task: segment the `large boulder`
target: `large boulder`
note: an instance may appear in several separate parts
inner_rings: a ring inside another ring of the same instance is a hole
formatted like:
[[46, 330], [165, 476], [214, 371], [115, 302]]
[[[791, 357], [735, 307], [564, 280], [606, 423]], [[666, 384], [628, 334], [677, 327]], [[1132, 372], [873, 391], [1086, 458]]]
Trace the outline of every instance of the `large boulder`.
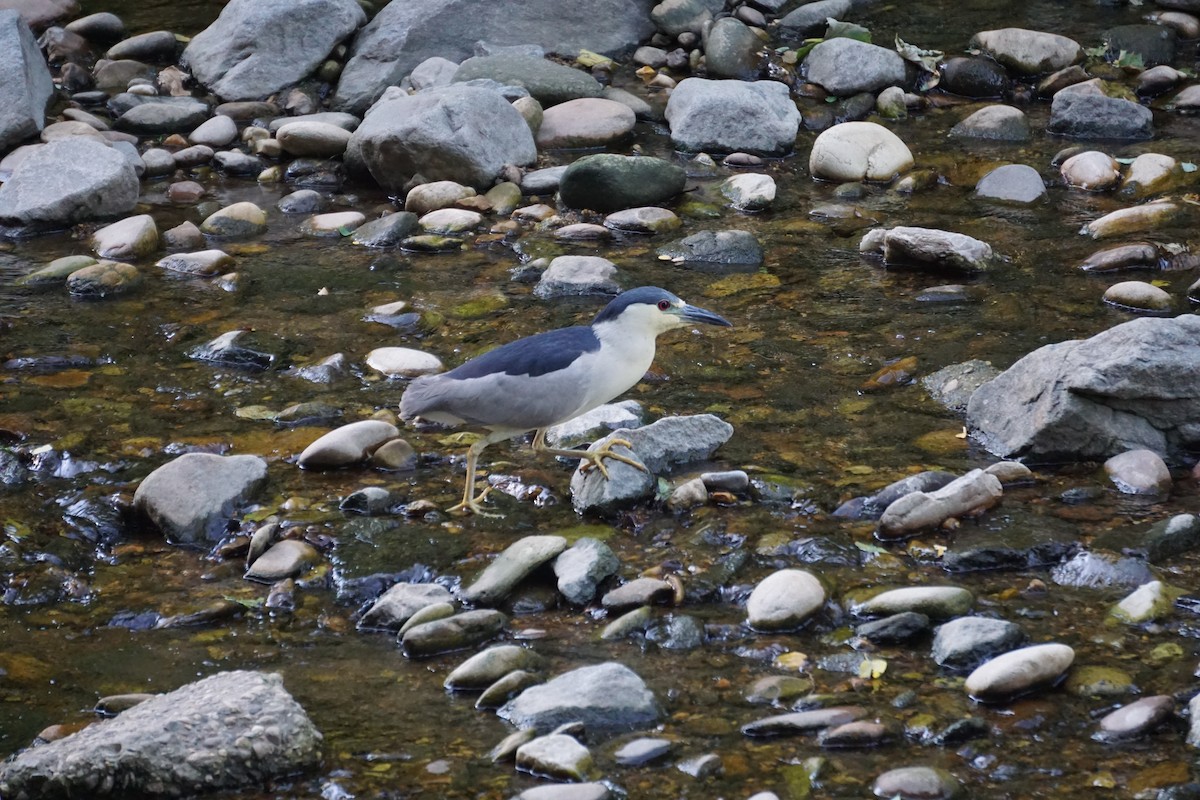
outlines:
[[576, 55], [582, 48], [614, 56], [631, 50], [655, 31], [648, 15], [655, 0], [526, 0], [520, 3], [498, 3], [493, 0], [414, 0], [387, 4], [355, 38], [332, 104], [339, 109], [361, 113], [390, 85], [398, 84], [417, 64], [436, 56], [459, 62], [474, 55], [474, 46], [483, 34], [492, 45], [538, 44], [548, 52]]
[[133, 210], [139, 195], [140, 185], [133, 165], [118, 151], [90, 137], [70, 137], [33, 148], [14, 170], [12, 176], [0, 186], [0, 229], [8, 228], [27, 233], [64, 228], [81, 221], [121, 215]]
[[497, 92], [469, 85], [454, 85], [411, 95], [402, 95], [380, 101], [370, 112], [352, 136], [347, 149], [348, 159], [359, 161], [384, 189], [400, 194], [413, 175], [420, 173], [427, 181], [448, 180], [482, 189], [490, 187], [501, 168], [509, 164], [526, 165], [535, 161], [537, 154], [533, 135], [521, 114]]
[[800, 121], [800, 115], [786, 85], [776, 81], [709, 80], [698, 78], [688, 78], [679, 83], [668, 100], [665, 115], [670, 126], [672, 141], [678, 149], [693, 152], [728, 153], [738, 151], [771, 156], [785, 155], [793, 150]]
[[62, 739], [25, 750], [0, 767], [0, 795], [15, 800], [55, 800], [64, 798], [181, 797], [221, 790], [254, 789], [318, 764], [322, 737], [299, 704], [284, 689], [280, 675], [242, 670], [213, 675], [143, 702], [108, 720], [98, 721]]
[[1154, 451], [1170, 461], [1184, 461], [1200, 442], [1200, 372], [1194, 366], [1200, 362], [1200, 316], [1185, 315], [1174, 318], [1140, 318], [1117, 326], [1087, 339], [1048, 345], [1031, 353], [974, 392], [967, 407], [967, 422], [975, 438], [994, 454], [1043, 462], [1105, 459], [1128, 450], [1142, 448]]
[[5, 152], [18, 143], [42, 130], [46, 105], [54, 91], [52, 77], [31, 30], [16, 10], [0, 10], [0, 75], [7, 76], [0, 83], [0, 153]]
[[213, 24], [194, 37], [182, 54], [182, 62], [203, 85], [225, 100], [246, 100], [263, 98], [280, 89], [302, 80], [326, 59], [335, 47], [365, 23], [366, 17], [360, 5], [352, 0], [230, 0]]

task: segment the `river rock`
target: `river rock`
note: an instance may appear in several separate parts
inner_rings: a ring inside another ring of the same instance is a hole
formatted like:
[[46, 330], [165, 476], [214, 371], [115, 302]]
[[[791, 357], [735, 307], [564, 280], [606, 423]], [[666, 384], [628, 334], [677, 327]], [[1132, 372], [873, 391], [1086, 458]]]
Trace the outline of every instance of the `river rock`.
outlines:
[[1084, 88], [1091, 86], [1090, 82], [1069, 87], [1055, 93], [1051, 106], [1051, 115], [1047, 127], [1047, 132], [1072, 138], [1083, 139], [1140, 140], [1152, 138], [1154, 134], [1153, 117], [1150, 109], [1136, 102], [1122, 98], [1108, 96], [1098, 89], [1094, 91]]
[[821, 86], [831, 95], [846, 97], [864, 92], [876, 93], [887, 86], [903, 86], [907, 81], [905, 62], [895, 50], [845, 37], [825, 39], [815, 46], [804, 59], [803, 68], [808, 80]]
[[699, 35], [713, 18], [713, 9], [703, 0], [664, 0], [655, 5], [650, 12], [650, 18], [661, 32], [671, 37], [677, 37], [684, 34]]
[[480, 690], [485, 689], [506, 675], [517, 670], [539, 670], [545, 660], [530, 648], [513, 645], [496, 645], [482, 651], [463, 662], [448, 675], [443, 684], [446, 689], [451, 691]]
[[945, 620], [968, 613], [975, 602], [972, 593], [964, 588], [952, 586], [923, 586], [901, 588], [884, 591], [861, 602], [851, 603], [851, 612], [859, 616], [885, 616], [910, 611], [921, 613], [932, 619]]
[[951, 472], [928, 470], [895, 481], [873, 495], [856, 498], [845, 503], [833, 512], [835, 516], [863, 519], [879, 519], [886, 508], [903, 496], [916, 492], [933, 492], [959, 478]]
[[926, 615], [915, 612], [903, 612], [860, 624], [855, 627], [855, 635], [874, 644], [890, 644], [906, 642], [929, 631], [930, 621]]
[[979, 109], [955, 125], [948, 134], [953, 137], [1014, 142], [1022, 142], [1031, 140], [1030, 123], [1025, 113], [1019, 109], [1004, 105], [990, 105]]
[[724, 78], [750, 81], [759, 77], [759, 64], [765, 44], [744, 22], [733, 17], [724, 17], [717, 20], [708, 30], [705, 45], [705, 73], [712, 78]]
[[[571, 479], [572, 502], [577, 512], [607, 513], [652, 494], [655, 483], [654, 475], [678, 466], [708, 458], [733, 435], [733, 427], [713, 415], [706, 414], [683, 417], [667, 417], [638, 429], [619, 429], [590, 447], [594, 451], [613, 439], [624, 439], [632, 444], [630, 453], [643, 463], [650, 472], [643, 472], [625, 463], [610, 460], [606, 462], [610, 477], [607, 481], [598, 470], [584, 471], [577, 469]], [[625, 449], [618, 445], [618, 452]]]
[[668, 209], [652, 206], [643, 206], [614, 212], [605, 217], [603, 228], [634, 233], [652, 234], [672, 231], [682, 227], [682, 222], [676, 214]]
[[670, 601], [674, 596], [675, 588], [670, 582], [656, 578], [644, 576], [627, 582], [608, 591], [601, 599], [601, 605], [610, 612], [619, 613], [632, 609]]
[[513, 53], [503, 53], [494, 55], [472, 57], [464, 61], [456, 72], [453, 81], [458, 83], [480, 79], [491, 79], [501, 84], [522, 87], [545, 108], [577, 99], [588, 98], [599, 98], [602, 92], [602, 86], [587, 73], [540, 57]]
[[345, 152], [353, 132], [344, 127], [321, 121], [296, 121], [280, 126], [275, 132], [275, 136], [283, 150], [290, 155], [301, 157], [332, 158], [340, 156]]
[[175, 34], [169, 31], [160, 30], [139, 34], [123, 39], [110, 47], [103, 57], [108, 60], [117, 60], [128, 59], [152, 63], [168, 63], [174, 60], [179, 44]]
[[449, 603], [453, 600], [450, 592], [439, 584], [429, 583], [418, 584], [402, 582], [393, 585], [377, 599], [358, 621], [357, 626], [360, 630], [376, 630], [397, 631], [416, 613], [429, 606]]
[[646, 156], [636, 157], [613, 154], [596, 154], [576, 160], [561, 175], [559, 181], [559, 197], [562, 203], [571, 208], [589, 209], [601, 212], [610, 212], [628, 208], [653, 205], [670, 199], [683, 190], [686, 182], [686, 174], [682, 167], [662, 159]]
[[1137, 625], [1166, 620], [1174, 611], [1174, 603], [1181, 596], [1187, 593], [1183, 590], [1156, 580], [1143, 584], [1116, 604], [1110, 611], [1109, 618], [1126, 624]]
[[1064, 644], [1051, 643], [1030, 646], [1005, 653], [990, 660], [973, 671], [966, 679], [965, 688], [970, 696], [982, 702], [1001, 702], [1057, 683], [1071, 666], [1075, 655], [1072, 648]]
[[85, 255], [76, 255], [72, 256], [65, 256], [54, 260], [44, 266], [17, 279], [16, 285], [27, 286], [40, 286], [52, 284], [62, 284], [70, 274], [85, 267], [92, 266], [98, 263], [96, 259]]
[[1123, 236], [1133, 233], [1152, 232], [1173, 222], [1180, 213], [1180, 207], [1175, 203], [1164, 199], [1155, 201], [1113, 211], [1085, 225], [1081, 232], [1096, 240]]
[[668, 739], [644, 737], [634, 739], [624, 744], [612, 754], [614, 759], [619, 765], [628, 767], [646, 765], [660, 760], [670, 753], [675, 747], [675, 743]]
[[546, 433], [546, 441], [550, 446], [558, 448], [571, 447], [588, 442], [616, 429], [641, 427], [644, 423], [645, 410], [637, 400], [625, 400], [615, 403], [605, 404], [559, 425], [549, 428]]
[[444, 367], [440, 359], [432, 354], [410, 348], [394, 347], [381, 347], [370, 351], [365, 358], [366, 364], [371, 368], [389, 377], [415, 377], [442, 371]]
[[454, 206], [457, 201], [476, 196], [476, 192], [474, 188], [452, 181], [435, 181], [414, 186], [405, 197], [404, 210], [419, 215], [423, 215], [433, 211]]
[[726, 153], [743, 152], [759, 155], [784, 155], [793, 151], [800, 122], [800, 114], [790, 96], [786, 85], [775, 81], [708, 80], [697, 78], [687, 78], [679, 83], [672, 92], [666, 106], [665, 114], [671, 130], [671, 138], [677, 149], [690, 152]]
[[1177, 33], [1170, 26], [1159, 24], [1134, 24], [1116, 26], [1103, 32], [1102, 37], [1106, 45], [1106, 57], [1114, 61], [1123, 54], [1140, 56], [1143, 64], [1147, 67], [1168, 64], [1175, 60], [1177, 40]]
[[597, 97], [570, 100], [546, 109], [536, 135], [536, 142], [539, 149], [605, 147], [626, 137], [631, 133], [636, 122], [635, 114], [629, 107], [617, 102]]
[[207, 235], [225, 238], [241, 238], [260, 234], [266, 231], [266, 214], [261, 208], [249, 201], [242, 201], [222, 208], [208, 216], [200, 225], [200, 230]]
[[92, 42], [104, 43], [120, 41], [127, 35], [125, 24], [117, 15], [110, 12], [97, 12], [72, 20], [64, 26], [66, 30], [84, 37]]
[[327, 206], [327, 200], [324, 195], [312, 189], [299, 189], [281, 198], [276, 205], [279, 210], [288, 214], [310, 214], [321, 211]]
[[815, 576], [805, 570], [786, 569], [775, 572], [761, 581], [751, 593], [746, 602], [747, 622], [754, 629], [766, 631], [788, 630], [798, 627], [823, 607], [826, 597], [824, 588]]
[[284, 539], [274, 544], [250, 565], [244, 577], [248, 580], [271, 584], [284, 579], [298, 577], [319, 562], [320, 555], [316, 548], [301, 539]]
[[158, 246], [158, 232], [153, 216], [145, 214], [124, 219], [99, 229], [92, 234], [91, 247], [101, 259], [131, 260], [146, 256], [154, 252]]
[[1117, 306], [1125, 310], [1155, 313], [1165, 313], [1172, 309], [1174, 302], [1170, 294], [1160, 287], [1144, 281], [1124, 281], [1111, 286], [1105, 291], [1103, 298], [1106, 303]]
[[977, 99], [998, 98], [1004, 95], [1011, 87], [1011, 81], [1005, 69], [993, 59], [980, 56], [950, 57], [942, 67], [941, 80], [938, 86], [944, 91], [963, 96]]
[[298, 3], [252, 0], [233, 0], [226, 4], [215, 22], [191, 39], [180, 60], [204, 86], [225, 100], [253, 100], [263, 98], [308, 76], [328, 57], [335, 47], [366, 22], [366, 14], [354, 0], [308, 0]]
[[[428, 58], [436, 56], [459, 62], [471, 56], [483, 30], [492, 45], [540, 45], [548, 52], [573, 54], [584, 48], [611, 56], [630, 49], [653, 34], [646, 0], [546, 0], [530, 0], [514, 6], [499, 6], [488, 0], [422, 0], [410, 3], [386, 5], [355, 38], [332, 104], [342, 110], [361, 112], [388, 86], [399, 84], [405, 75]], [[580, 78], [592, 79], [587, 74], [575, 69]]]
[[66, 227], [81, 221], [118, 215], [131, 211], [137, 202], [140, 186], [133, 166], [117, 151], [99, 142], [86, 138], [72, 137], [31, 148], [0, 188], [0, 225], [27, 232]]
[[951, 800], [962, 795], [962, 785], [955, 777], [945, 770], [924, 766], [911, 766], [892, 769], [878, 776], [872, 785], [872, 791], [876, 797], [898, 800]]
[[559, 591], [571, 604], [586, 605], [594, 599], [599, 584], [617, 573], [620, 563], [609, 546], [603, 542], [589, 537], [582, 537], [557, 556], [553, 565]]
[[568, 784], [560, 783], [538, 786], [528, 789], [514, 796], [513, 800], [609, 800], [615, 796], [606, 783], [594, 782]]
[[607, 259], [596, 256], [557, 256], [543, 273], [534, 289], [534, 294], [543, 299], [570, 296], [598, 294], [615, 295], [621, 290], [615, 279], [617, 266]]
[[1133, 557], [1123, 557], [1108, 553], [1080, 551], [1067, 560], [1055, 566], [1050, 573], [1052, 580], [1061, 585], [1080, 588], [1107, 589], [1138, 586], [1154, 580], [1154, 574], [1142, 559]]
[[141, 273], [132, 265], [114, 261], [102, 260], [93, 265], [80, 268], [70, 273], [66, 279], [66, 286], [70, 294], [77, 297], [89, 299], [96, 299], [128, 293], [139, 286], [141, 282]]
[[1079, 44], [1067, 37], [1056, 34], [1017, 28], [1006, 28], [980, 32], [972, 37], [969, 47], [978, 49], [1014, 71], [1027, 75], [1038, 75], [1056, 71], [1071, 65], [1083, 58], [1083, 51]]
[[113, 124], [117, 130], [141, 136], [152, 136], [166, 134], [191, 132], [209, 118], [210, 110], [206, 103], [192, 98], [143, 98], [119, 115]]
[[659, 248], [656, 253], [660, 259], [669, 260], [678, 265], [704, 272], [724, 273], [729, 272], [755, 272], [764, 264], [764, 249], [753, 233], [743, 230], [730, 229], [714, 231], [701, 231]]
[[221, 456], [204, 453], [186, 453], [157, 468], [142, 480], [134, 494], [133, 508], [147, 518], [173, 543], [202, 545], [216, 540], [225, 535], [237, 509], [252, 497], [265, 483], [267, 476], [267, 464], [262, 458], [250, 455]]
[[226, 332], [211, 340], [187, 350], [187, 356], [198, 361], [249, 370], [266, 370], [275, 362], [275, 356], [243, 346], [239, 342], [249, 331], [245, 328], [239, 328]]
[[765, 174], [743, 173], [727, 178], [720, 186], [720, 192], [736, 210], [756, 212], [768, 209], [774, 202], [776, 194], [776, 185], [774, 179]]
[[412, 234], [418, 227], [417, 215], [409, 212], [396, 212], [368, 222], [356, 229], [351, 237], [351, 243], [368, 247], [395, 247]]
[[1030, 166], [1022, 164], [1007, 164], [996, 168], [983, 177], [976, 185], [975, 190], [976, 198], [1002, 202], [1025, 204], [1035, 203], [1046, 197], [1046, 186], [1037, 170]]
[[1123, 529], [1113, 530], [1111, 541], [1106, 535], [1097, 540], [1098, 546], [1110, 547], [1132, 555], [1141, 555], [1151, 563], [1159, 564], [1171, 558], [1200, 548], [1200, 518], [1194, 514], [1186, 513], [1176, 515], [1153, 524], [1131, 537], [1129, 531]]
[[221, 114], [217, 114], [202, 123], [187, 136], [190, 143], [216, 148], [223, 147], [233, 142], [237, 137], [238, 131], [236, 122], [230, 117]]
[[580, 722], [588, 732], [604, 733], [653, 726], [660, 719], [660, 712], [653, 695], [639, 676], [626, 666], [613, 662], [579, 668], [558, 676], [544, 684], [530, 687], [500, 709], [496, 714], [519, 728], [535, 728], [539, 730], [550, 730], [568, 722]]
[[[323, 739], [298, 703], [287, 693], [278, 674], [244, 671], [222, 672], [142, 702], [111, 719], [97, 721], [62, 739], [25, 750], [0, 767], [0, 791], [12, 798], [129, 795], [189, 796], [217, 790], [249, 790], [318, 765]], [[121, 787], [114, 794], [100, 787]]]
[[222, 250], [215, 249], [187, 253], [178, 253], [167, 256], [156, 262], [156, 266], [169, 271], [208, 277], [219, 275], [234, 269], [236, 263], [234, 259]]
[[349, 140], [347, 159], [359, 161], [384, 190], [402, 193], [407, 183], [418, 173], [428, 180], [451, 180], [478, 188], [490, 187], [505, 165], [524, 166], [535, 161], [537, 153], [532, 133], [520, 113], [497, 92], [469, 85], [456, 85], [412, 95], [401, 95], [382, 100], [374, 106]]
[[297, 459], [297, 465], [303, 468], [321, 469], [342, 467], [362, 462], [375, 450], [386, 442], [399, 437], [400, 431], [395, 425], [381, 420], [362, 420], [339, 427], [321, 436], [304, 450]]
[[1137, 156], [1129, 166], [1120, 184], [1119, 191], [1121, 195], [1137, 198], [1146, 197], [1171, 188], [1182, 176], [1182, 166], [1172, 157], [1156, 153], [1144, 153]]
[[54, 93], [53, 79], [32, 32], [17, 10], [9, 8], [0, 11], [0, 73], [10, 77], [0, 84], [0, 153], [5, 153], [19, 143], [35, 135], [44, 128], [46, 105]]
[[984, 242], [963, 234], [927, 228], [901, 226], [890, 229], [875, 229], [864, 236], [859, 245], [860, 252], [880, 254], [887, 265], [918, 266], [941, 270], [970, 273], [986, 271], [993, 261], [994, 255], [990, 246]]
[[1124, 452], [1108, 459], [1104, 464], [1104, 470], [1120, 492], [1131, 494], [1164, 495], [1170, 491], [1172, 481], [1170, 472], [1166, 464], [1157, 453], [1144, 449], [1137, 449]]
[[1023, 630], [1014, 623], [1003, 620], [976, 616], [966, 616], [951, 620], [938, 627], [933, 641], [931, 654], [934, 661], [941, 666], [957, 670], [972, 670], [983, 661], [997, 654], [1012, 650], [1023, 644], [1027, 638]]
[[567, 540], [561, 536], [545, 535], [536, 535], [521, 538], [507, 548], [485, 568], [472, 584], [463, 590], [462, 595], [465, 602], [481, 605], [489, 605], [502, 601], [518, 584], [539, 567], [555, 558], [567, 548]]
[[967, 424], [980, 444], [1001, 457], [1038, 461], [1101, 460], [1131, 449], [1147, 448], [1171, 460], [1186, 460], [1196, 441], [1193, 431], [1200, 418], [1200, 373], [1193, 368], [1200, 358], [1200, 317], [1185, 315], [1175, 318], [1139, 318], [1117, 326], [1085, 340], [1074, 340], [1046, 346], [1028, 355], [974, 393], [967, 408]]
[[924, 529], [939, 526], [949, 519], [980, 512], [996, 504], [1003, 495], [1002, 485], [996, 477], [981, 470], [976, 469], [933, 492], [914, 492], [897, 499], [886, 508], [880, 518], [879, 535], [884, 538], [903, 538]]
[[814, 709], [775, 715], [753, 721], [742, 726], [741, 731], [744, 735], [752, 737], [770, 737], [809, 734], [848, 723], [862, 718], [866, 713], [865, 709], [855, 706], [833, 706], [828, 708]]
[[479, 227], [484, 221], [483, 215], [477, 212], [459, 208], [442, 208], [425, 214], [418, 219], [419, 226], [427, 233], [451, 236], [466, 233]]
[[411, 658], [426, 657], [473, 647], [496, 638], [507, 623], [507, 617], [499, 611], [483, 609], [460, 613], [453, 616], [412, 625], [401, 631], [401, 642], [405, 655]]
[[1072, 156], [1064, 161], [1060, 167], [1060, 174], [1068, 186], [1094, 191], [1106, 191], [1115, 187], [1120, 178], [1120, 166], [1113, 157], [1100, 151], [1090, 150]]
[[867, 180], [888, 182], [913, 166], [914, 161], [910, 150], [898, 136], [887, 128], [872, 122], [851, 121], [835, 125], [821, 133], [813, 143], [809, 160], [810, 172], [815, 179], [843, 182]]
[[538, 737], [519, 747], [516, 751], [516, 764], [518, 769], [556, 780], [577, 781], [586, 780], [593, 767], [592, 756], [586, 747], [574, 738], [568, 735], [559, 733]]
[[1126, 741], [1144, 736], [1159, 727], [1173, 717], [1175, 709], [1175, 699], [1169, 695], [1157, 695], [1139, 699], [1113, 711], [1101, 718], [1098, 724], [1097, 738], [1103, 741]]

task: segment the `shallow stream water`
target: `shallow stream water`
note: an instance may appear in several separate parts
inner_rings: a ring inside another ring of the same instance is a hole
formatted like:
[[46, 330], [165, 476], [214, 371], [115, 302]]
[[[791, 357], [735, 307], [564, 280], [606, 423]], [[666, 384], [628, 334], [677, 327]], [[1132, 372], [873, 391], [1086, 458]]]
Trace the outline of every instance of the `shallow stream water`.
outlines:
[[[878, 549], [870, 523], [847, 523], [828, 514], [841, 502], [924, 468], [963, 472], [993, 460], [961, 437], [961, 421], [929, 399], [917, 382], [865, 393], [863, 382], [889, 363], [915, 356], [917, 376], [976, 357], [1003, 367], [1042, 344], [1086, 337], [1131, 318], [1100, 300], [1112, 278], [1084, 275], [1076, 266], [1100, 245], [1079, 234], [1080, 225], [1128, 202], [1063, 188], [1050, 161], [1068, 142], [1044, 135], [1048, 103], [1027, 106], [1036, 134], [1029, 145], [966, 145], [945, 135], [973, 106], [929, 110], [892, 125], [940, 185], [909, 197], [875, 186], [853, 201], [808, 178], [806, 156], [815, 133], [801, 131], [795, 156], [767, 164], [781, 194], [769, 213], [685, 219], [684, 234], [710, 227], [751, 229], [768, 250], [762, 272], [722, 277], [658, 261], [653, 250], [674, 236], [626, 237], [605, 246], [563, 247], [544, 234], [483, 242], [449, 255], [404, 254], [303, 237], [274, 204], [293, 187], [208, 175], [209, 207], [175, 208], [163, 196], [166, 184], [144, 186], [143, 202], [162, 230], [241, 199], [271, 210], [270, 232], [254, 241], [226, 244], [244, 280], [235, 293], [141, 265], [146, 284], [130, 296], [90, 304], [61, 292], [14, 289], [13, 280], [58, 256], [86, 252], [86, 231], [0, 244], [0, 318], [4, 359], [70, 357], [79, 363], [52, 370], [5, 369], [0, 375], [0, 430], [21, 433], [24, 447], [45, 446], [37, 484], [0, 494], [0, 564], [12, 601], [0, 607], [0, 753], [18, 751], [49, 724], [86, 722], [98, 696], [165, 690], [223, 669], [277, 670], [326, 737], [320, 774], [264, 790], [261, 796], [318, 797], [331, 781], [359, 797], [500, 798], [540, 782], [485, 757], [509, 726], [440, 686], [466, 653], [408, 661], [389, 636], [358, 633], [332, 587], [345, 579], [423, 567], [468, 582], [496, 551], [532, 532], [597, 536], [614, 547], [626, 579], [643, 572], [680, 575], [691, 599], [659, 614], [690, 614], [707, 625], [708, 642], [693, 650], [668, 650], [648, 641], [600, 642], [603, 615], [558, 605], [547, 585], [523, 590], [508, 635], [548, 656], [551, 673], [602, 660], [620, 660], [644, 677], [666, 709], [661, 734], [677, 741], [676, 760], [713, 751], [723, 758], [723, 775], [698, 781], [669, 766], [622, 769], [610, 757], [616, 741], [592, 743], [602, 775], [634, 797], [744, 797], [768, 788], [783, 797], [866, 797], [875, 774], [914, 762], [947, 768], [977, 797], [1132, 797], [1144, 789], [1196, 780], [1194, 758], [1176, 727], [1121, 747], [1091, 740], [1096, 715], [1132, 698], [1079, 698], [1062, 689], [993, 708], [972, 704], [957, 677], [936, 668], [924, 643], [878, 651], [889, 667], [879, 679], [862, 681], [837, 603], [799, 634], [757, 635], [742, 626], [744, 592], [776, 567], [804, 565], [821, 575], [834, 599], [878, 586], [955, 583], [975, 593], [978, 612], [1018, 621], [1034, 641], [1061, 641], [1077, 649], [1076, 665], [1117, 666], [1131, 674], [1140, 695], [1186, 693], [1193, 687], [1200, 619], [1183, 608], [1164, 626], [1106, 628], [1104, 614], [1125, 592], [1063, 589], [1042, 570], [947, 575], [931, 554], [976, 536], [1023, 541], [1058, 536], [1085, 544], [1098, 534], [1196, 509], [1196, 485], [1182, 476], [1169, 500], [1134, 503], [1111, 491], [1097, 465], [1043, 468], [1037, 485], [1009, 491], [1000, 507], [953, 530]], [[397, 406], [404, 384], [372, 375], [362, 359], [375, 346], [404, 345], [434, 352], [450, 365], [520, 335], [590, 320], [602, 298], [542, 302], [509, 274], [524, 258], [570, 252], [603, 255], [619, 265], [623, 286], [660, 285], [733, 321], [734, 328], [664, 335], [652, 376], [631, 392], [653, 415], [716, 412], [736, 427], [714, 462], [782, 487], [790, 503], [710, 506], [679, 516], [644, 506], [607, 521], [577, 518], [566, 494], [570, 467], [533, 456], [521, 442], [489, 447], [490, 469], [547, 489], [559, 502], [541, 506], [496, 494], [504, 520], [361, 518], [339, 512], [339, 499], [368, 484], [448, 507], [461, 489], [463, 447], [436, 433], [409, 433], [424, 459], [415, 473], [301, 472], [293, 457], [328, 428], [278, 426], [237, 411], [321, 400], [339, 408], [346, 422]], [[151, 469], [190, 449], [261, 455], [270, 461], [271, 484], [243, 527], [273, 512], [327, 545], [328, 567], [301, 581], [294, 614], [272, 614], [260, 607], [267, 588], [242, 581], [240, 563], [165, 544], [151, 532], [123, 527], [117, 541], [93, 548], [71, 511], [74, 503], [129, 494]], [[900, 729], [923, 713], [941, 726], [971, 715], [986, 721], [989, 736], [940, 748], [901, 736], [875, 750], [823, 752], [812, 739], [748, 740], [738, 726], [776, 711], [743, 699], [756, 678], [786, 672], [774, 658], [803, 652], [815, 694], [839, 694]], [[972, 32], [1011, 25], [1064, 33], [1091, 48], [1107, 26], [1140, 21], [1144, 8], [1030, 1], [881, 5], [858, 20], [884, 45], [894, 37], [959, 54]], [[1007, 259], [995, 271], [973, 278], [884, 269], [856, 252], [863, 231], [876, 224], [938, 227], [982, 238]], [[988, 169], [1003, 162], [1030, 163], [1051, 183], [1049, 201], [1032, 208], [1003, 207], [972, 200], [971, 187]], [[248, 344], [277, 357], [271, 370], [249, 373], [192, 361], [185, 352], [234, 328], [249, 328]], [[1120, 158], [1155, 151], [1194, 161], [1200, 122], [1159, 110], [1154, 142], [1102, 147]], [[162, 27], [195, 34], [220, 7], [141, 4], [117, 11], [135, 33]], [[190, 614], [225, 598], [245, 604], [244, 613], [197, 629], [131, 630], [109, 623], [142, 612]], [[350, 376], [324, 387], [282, 374], [341, 351], [354, 366]], [[369, 307], [400, 299], [410, 300], [424, 322], [410, 333], [362, 320]], [[663, 129], [641, 122], [631, 148], [676, 159]], [[348, 185], [341, 206], [371, 213], [389, 200], [371, 187]], [[1165, 581], [1195, 588], [1200, 564], [1189, 554], [1162, 568]], [[966, 282], [969, 301], [946, 304], [919, 299], [933, 285]], [[1155, 275], [1176, 298], [1198, 277], [1187, 272]], [[692, 179], [692, 197], [717, 204], [716, 179]], [[1154, 238], [1189, 244], [1194, 218]], [[829, 203], [858, 209], [851, 221], [812, 213]], [[1057, 500], [1067, 488], [1096, 490], [1081, 507]], [[544, 154], [542, 166], [568, 162], [581, 153]], [[1191, 66], [1196, 43], [1181, 43], [1181, 66]], [[827, 758], [814, 780], [808, 758]], [[720, 568], [748, 555], [727, 577]]]

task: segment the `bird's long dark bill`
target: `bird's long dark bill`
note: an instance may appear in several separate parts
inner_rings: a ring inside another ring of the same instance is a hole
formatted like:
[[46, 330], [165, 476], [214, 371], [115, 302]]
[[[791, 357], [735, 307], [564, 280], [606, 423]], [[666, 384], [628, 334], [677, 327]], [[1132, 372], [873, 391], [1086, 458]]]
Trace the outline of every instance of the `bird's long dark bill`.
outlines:
[[684, 306], [681, 310], [680, 315], [686, 322], [701, 323], [727, 327], [732, 327], [731, 323], [722, 317], [710, 311], [689, 304]]

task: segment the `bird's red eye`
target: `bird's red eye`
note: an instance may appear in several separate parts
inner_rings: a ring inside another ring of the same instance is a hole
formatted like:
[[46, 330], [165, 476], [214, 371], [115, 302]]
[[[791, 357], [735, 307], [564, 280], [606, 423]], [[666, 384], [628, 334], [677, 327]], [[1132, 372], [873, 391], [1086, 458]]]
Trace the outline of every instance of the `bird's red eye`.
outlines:
[[667, 300], [663, 299], [665, 300], [660, 300], [657, 304], [657, 308], [661, 311], [665, 312], [671, 307], [671, 303]]

